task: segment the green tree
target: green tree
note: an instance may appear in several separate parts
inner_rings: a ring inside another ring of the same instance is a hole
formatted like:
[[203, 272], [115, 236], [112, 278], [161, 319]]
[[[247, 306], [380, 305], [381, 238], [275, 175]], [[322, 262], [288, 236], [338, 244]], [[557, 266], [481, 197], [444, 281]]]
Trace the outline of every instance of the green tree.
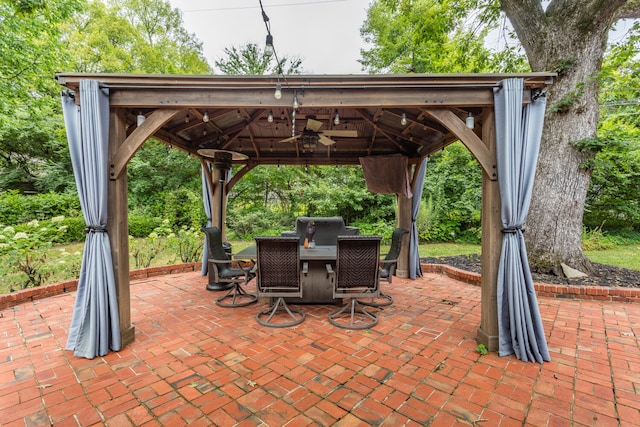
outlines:
[[366, 70], [377, 73], [383, 72], [400, 73], [485, 72], [493, 69], [494, 61], [491, 53], [484, 45], [484, 39], [497, 21], [499, 13], [496, 3], [492, 1], [466, 0], [376, 0], [369, 7], [366, 20], [360, 30], [365, 41], [372, 44], [372, 48], [361, 52], [362, 56], [360, 61]]
[[[75, 71], [83, 72], [206, 74], [212, 71], [202, 52], [202, 43], [184, 29], [180, 10], [172, 8], [167, 0], [113, 0], [106, 3], [95, 0], [69, 31], [69, 45], [74, 53]], [[129, 194], [130, 208], [137, 213], [164, 217], [166, 200], [178, 197], [175, 192], [182, 188], [200, 194], [200, 164], [193, 158], [182, 152], [151, 139], [142, 146], [128, 164]], [[185, 218], [176, 218], [178, 224]]]
[[[74, 184], [67, 167], [57, 165], [69, 165], [69, 161], [60, 112], [59, 87], [53, 78], [54, 72], [66, 67], [71, 58], [64, 42], [62, 27], [83, 6], [84, 1], [74, 0], [28, 1], [0, 0], [0, 110], [0, 190], [12, 188], [31, 192], [36, 191], [61, 190]], [[56, 178], [47, 179], [52, 169], [60, 173]]]
[[426, 201], [425, 221], [426, 227], [419, 230], [422, 239], [433, 241], [461, 240], [478, 241], [481, 218], [481, 169], [471, 154], [461, 143], [457, 142], [432, 156], [427, 166], [423, 196]]
[[533, 71], [556, 71], [558, 76], [549, 88], [547, 96], [547, 110], [532, 200], [526, 226], [529, 260], [534, 270], [541, 272], [559, 272], [561, 262], [583, 271], [591, 271], [591, 264], [582, 251], [581, 240], [584, 208], [592, 172], [590, 165], [596, 153], [597, 129], [600, 114], [598, 102], [598, 80], [607, 44], [608, 33], [618, 19], [640, 17], [640, 1], [611, 0], [607, 1], [560, 0], [544, 1], [501, 0], [500, 4], [510, 21], [525, 51]]
[[256, 43], [248, 43], [242, 46], [226, 48], [224, 50], [226, 57], [215, 60], [215, 65], [222, 74], [231, 75], [253, 75], [276, 74], [300, 74], [302, 61], [298, 58], [290, 58], [285, 57], [276, 61], [275, 56], [266, 54]]
[[600, 85], [599, 100], [601, 107], [601, 118], [598, 129], [597, 137], [590, 142], [593, 150], [598, 151], [593, 161], [593, 171], [585, 207], [584, 224], [589, 227], [640, 229], [640, 118], [638, 114], [638, 101], [640, 97], [640, 63], [637, 59], [640, 48], [640, 27], [637, 23], [630, 31], [630, 37], [609, 47], [600, 75]]
[[192, 74], [209, 74], [211, 70], [202, 52], [202, 43], [184, 29], [181, 12], [177, 9], [173, 9], [167, 0], [112, 0], [107, 3], [95, 0], [69, 29], [68, 43], [70, 48], [74, 53], [74, 69], [79, 72], [155, 73]]
[[[518, 57], [519, 46], [510, 46], [507, 51], [487, 56], [482, 48], [476, 49], [465, 43], [465, 34], [478, 35], [478, 42], [486, 32], [461, 30], [477, 17], [481, 18], [480, 24], [491, 28], [496, 22], [498, 6], [507, 16], [533, 71], [555, 71], [559, 76], [548, 89], [547, 100], [548, 107], [533, 196], [526, 227], [530, 261], [534, 269], [541, 272], [558, 271], [561, 262], [588, 272], [591, 266], [581, 249], [583, 214], [595, 153], [610, 138], [595, 134], [599, 118], [598, 95], [598, 81], [609, 31], [614, 23], [623, 18], [636, 18], [640, 16], [640, 1], [526, 0], [449, 1], [445, 0], [378, 0], [373, 3], [361, 32], [375, 47], [363, 53], [363, 63], [372, 71], [386, 70], [401, 72], [481, 71], [479, 64], [491, 71], [518, 71], [524, 69]], [[476, 60], [460, 58], [458, 46], [464, 46], [463, 53], [469, 52]], [[451, 64], [461, 60], [461, 66]]]

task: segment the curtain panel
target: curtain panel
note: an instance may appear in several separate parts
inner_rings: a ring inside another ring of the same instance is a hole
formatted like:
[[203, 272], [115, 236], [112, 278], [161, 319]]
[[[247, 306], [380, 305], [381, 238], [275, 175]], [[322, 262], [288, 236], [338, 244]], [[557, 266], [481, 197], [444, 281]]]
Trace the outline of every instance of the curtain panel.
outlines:
[[503, 356], [515, 353], [516, 357], [524, 361], [535, 361], [539, 363], [550, 360], [547, 344], [531, 275], [523, 233], [523, 227], [529, 209], [542, 131], [546, 101], [546, 97], [539, 97], [529, 104], [523, 107], [523, 79], [508, 79], [502, 81], [499, 88], [494, 89], [497, 155], [497, 170], [501, 201], [501, 216], [503, 231], [502, 249], [499, 263], [497, 287], [499, 355]]
[[109, 350], [118, 351], [121, 347], [121, 341], [118, 304], [109, 237], [107, 233], [108, 149], [109, 127], [109, 97], [108, 90], [100, 87], [99, 82], [94, 80], [83, 80], [80, 84], [80, 106], [76, 105], [75, 100], [67, 94], [62, 96], [62, 104], [70, 154], [81, 207], [86, 226], [86, 237], [76, 298], [66, 348], [73, 351], [76, 356], [90, 359], [107, 354]]

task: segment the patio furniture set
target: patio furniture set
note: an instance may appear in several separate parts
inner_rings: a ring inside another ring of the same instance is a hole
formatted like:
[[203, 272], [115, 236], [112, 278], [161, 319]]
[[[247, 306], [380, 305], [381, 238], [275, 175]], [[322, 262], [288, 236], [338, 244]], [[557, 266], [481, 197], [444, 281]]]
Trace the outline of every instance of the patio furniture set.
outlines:
[[[258, 324], [270, 327], [286, 327], [298, 325], [305, 320], [303, 308], [290, 306], [301, 304], [333, 304], [341, 307], [329, 314], [329, 322], [338, 327], [350, 329], [368, 329], [379, 323], [376, 314], [366, 310], [366, 306], [380, 307], [392, 304], [394, 298], [380, 291], [380, 281], [391, 283], [400, 251], [402, 238], [409, 232], [399, 227], [394, 231], [390, 250], [382, 260], [380, 256], [381, 236], [360, 236], [358, 228], [345, 226], [342, 217], [298, 217], [295, 231], [284, 232], [281, 236], [255, 236], [256, 245], [233, 254], [228, 246], [223, 246], [221, 230], [216, 227], [203, 228], [207, 241], [208, 249], [209, 289], [219, 289], [222, 284], [228, 287], [228, 292], [216, 299], [216, 305], [223, 307], [243, 307], [263, 300], [268, 306], [256, 314]], [[250, 293], [245, 288], [248, 282], [256, 278], [256, 294]]]

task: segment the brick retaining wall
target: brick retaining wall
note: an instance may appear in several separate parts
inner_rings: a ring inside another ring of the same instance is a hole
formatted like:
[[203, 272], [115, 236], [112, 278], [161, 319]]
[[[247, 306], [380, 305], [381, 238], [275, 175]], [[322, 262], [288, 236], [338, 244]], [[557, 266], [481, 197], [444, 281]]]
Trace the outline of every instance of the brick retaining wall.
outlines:
[[[617, 302], [615, 301], [640, 303], [640, 288], [559, 285], [555, 284], [533, 283], [538, 296], [545, 297], [594, 300]], [[0, 311], [21, 303], [77, 290], [77, 279], [22, 290], [7, 294], [0, 295]], [[130, 271], [130, 280], [134, 280], [171, 274], [197, 271], [201, 270], [201, 263], [176, 264]], [[481, 283], [481, 274], [470, 272], [447, 265], [441, 264], [422, 264], [422, 272], [442, 274], [479, 287]]]

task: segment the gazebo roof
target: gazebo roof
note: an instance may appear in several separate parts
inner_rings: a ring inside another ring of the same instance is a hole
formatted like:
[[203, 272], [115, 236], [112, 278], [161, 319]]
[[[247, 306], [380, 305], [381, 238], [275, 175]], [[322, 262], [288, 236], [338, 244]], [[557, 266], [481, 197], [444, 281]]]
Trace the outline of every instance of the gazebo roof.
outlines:
[[[79, 92], [81, 79], [98, 79], [110, 92], [111, 109], [123, 112], [128, 136], [135, 132], [139, 114], [155, 121], [153, 137], [192, 154], [208, 156], [214, 150], [234, 151], [234, 163], [261, 164], [303, 164], [329, 165], [358, 164], [359, 157], [401, 154], [413, 162], [438, 150], [459, 139], [461, 132], [469, 132], [464, 121], [470, 115], [475, 119], [474, 131], [479, 137], [486, 114], [493, 109], [493, 90], [504, 78], [523, 77], [525, 84], [524, 102], [553, 82], [554, 73], [497, 74], [334, 75], [242, 76], [146, 75], [58, 73], [56, 77], [59, 83], [74, 92]], [[303, 139], [311, 143], [320, 140], [316, 148], [304, 148]], [[277, 86], [281, 86], [282, 96], [278, 99], [273, 95]], [[307, 138], [303, 137], [305, 127], [320, 131], [306, 131]], [[335, 122], [336, 112], [339, 116], [339, 124]], [[294, 109], [294, 98], [299, 105]], [[293, 136], [297, 138], [283, 142]]]

